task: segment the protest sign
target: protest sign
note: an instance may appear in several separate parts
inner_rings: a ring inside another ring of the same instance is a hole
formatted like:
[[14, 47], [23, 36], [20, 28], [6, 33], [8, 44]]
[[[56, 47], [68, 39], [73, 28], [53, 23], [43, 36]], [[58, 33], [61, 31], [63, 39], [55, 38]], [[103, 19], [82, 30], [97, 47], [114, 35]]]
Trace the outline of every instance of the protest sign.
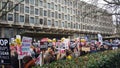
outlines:
[[10, 53], [9, 40], [8, 38], [0, 38], [0, 65], [9, 64], [11, 63], [10, 57]]
[[31, 41], [32, 43], [32, 38], [28, 37], [23, 37], [22, 40], [22, 46], [20, 48], [20, 52], [21, 52], [23, 53], [19, 54], [19, 59], [22, 59], [24, 56], [31, 55], [30, 51]]
[[69, 49], [70, 41], [70, 39], [65, 39], [63, 42], [65, 46], [64, 45], [65, 49]]
[[90, 47], [82, 47], [82, 51], [88, 51], [89, 52], [90, 51]]

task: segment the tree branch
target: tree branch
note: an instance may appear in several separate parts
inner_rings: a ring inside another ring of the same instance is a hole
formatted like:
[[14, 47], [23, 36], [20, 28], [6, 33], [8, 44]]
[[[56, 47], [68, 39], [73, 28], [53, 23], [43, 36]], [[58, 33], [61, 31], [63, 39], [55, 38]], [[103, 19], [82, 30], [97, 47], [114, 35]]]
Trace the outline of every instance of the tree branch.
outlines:
[[4, 9], [8, 6], [6, 5], [11, 1], [7, 0], [7, 3], [6, 1], [4, 7], [3, 5], [1, 10], [0, 8], [0, 12], [4, 11], [2, 10]]
[[2, 16], [6, 15], [8, 13], [14, 9], [15, 9], [15, 7], [19, 5], [20, 3], [21, 5], [21, 2], [25, 1], [23, 0], [22, 0], [16, 4], [14, 4], [16, 5], [9, 10], [4, 12], [6, 13], [3, 13], [0, 17], [1, 20]]

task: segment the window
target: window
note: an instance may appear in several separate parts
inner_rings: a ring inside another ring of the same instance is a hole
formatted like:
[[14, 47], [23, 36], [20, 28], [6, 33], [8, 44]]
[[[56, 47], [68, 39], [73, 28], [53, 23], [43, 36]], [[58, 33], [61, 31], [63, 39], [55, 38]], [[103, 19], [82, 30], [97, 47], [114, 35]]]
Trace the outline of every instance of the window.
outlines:
[[72, 16], [70, 16], [70, 21], [72, 21]]
[[38, 1], [40, 2], [39, 5], [42, 6], [43, 6], [43, 1]]
[[59, 20], [58, 26], [61, 27], [61, 21]]
[[68, 1], [68, 6], [70, 6], [70, 1]]
[[73, 28], [73, 22], [71, 22], [71, 28]]
[[39, 19], [41, 20], [39, 21], [42, 26], [43, 24], [43, 19]]
[[53, 18], [51, 22], [52, 26], [54, 26], [54, 20]]
[[70, 22], [69, 24], [68, 22], [68, 28], [72, 27], [71, 26]]
[[34, 0], [30, 0], [30, 4], [34, 5]]
[[19, 22], [19, 14], [18, 13], [14, 13], [14, 22]]
[[65, 15], [65, 20], [67, 20], [67, 15]]
[[55, 26], [58, 26], [58, 21], [55, 21]]
[[20, 13], [24, 13], [24, 4], [20, 4]]
[[64, 12], [64, 7], [62, 7], [62, 11]]
[[62, 22], [62, 27], [64, 27], [64, 22]]
[[29, 15], [26, 14], [25, 17], [25, 23], [29, 23]]
[[20, 15], [20, 22], [24, 22], [24, 16]]
[[16, 4], [15, 11], [19, 11], [19, 5], [17, 5]]
[[67, 7], [65, 7], [65, 13], [67, 13]]
[[74, 28], [76, 28], [76, 25], [74, 23]]
[[38, 17], [35, 17], [35, 23], [37, 23], [38, 25], [39, 21]]
[[47, 25], [47, 18], [44, 18], [44, 25]]
[[76, 29], [78, 29], [78, 24], [76, 22]]
[[8, 10], [14, 11], [10, 9], [14, 8], [13, 7], [13, 2], [9, 2], [8, 5]]
[[59, 4], [58, 7], [59, 11], [61, 11], [61, 6]]
[[52, 1], [51, 5], [51, 9], [55, 10], [54, 9], [54, 3]]
[[35, 5], [38, 6], [38, 0], [35, 0]]
[[2, 2], [2, 7], [3, 9], [7, 9], [7, 3], [6, 2]]
[[59, 14], [59, 19], [61, 19], [61, 14]]
[[50, 3], [48, 3], [48, 7], [50, 10]]
[[41, 9], [39, 10], [40, 16], [43, 16], [43, 8], [39, 8]]
[[67, 1], [65, 0], [64, 4], [65, 2], [65, 5], [67, 5]]
[[11, 28], [4, 28], [4, 37], [9, 38], [15, 37], [14, 36], [14, 30]]
[[2, 20], [5, 21], [7, 20], [7, 16], [6, 12], [2, 12]]
[[55, 12], [55, 16], [56, 20], [58, 17], [57, 16], [58, 12]]
[[32, 23], [33, 25], [34, 21], [34, 17], [30, 17], [30, 23]]
[[64, 21], [64, 13], [62, 13], [62, 18]]
[[51, 17], [50, 14], [51, 13], [49, 9], [48, 11], [48, 17]]
[[30, 14], [34, 14], [34, 6], [30, 6]]
[[48, 11], [44, 10], [44, 16], [47, 16], [47, 12]]
[[38, 15], [39, 13], [38, 14], [38, 9], [35, 9], [35, 14]]
[[72, 2], [70, 2], [70, 6], [72, 6]]
[[70, 19], [70, 15], [68, 15], [68, 22]]
[[65, 28], [67, 28], [67, 21], [65, 21]]
[[42, 0], [44, 1], [44, 8], [47, 8], [47, 5], [46, 0]]
[[29, 7], [25, 6], [25, 12], [28, 13], [29, 13]]
[[79, 25], [79, 30], [80, 28], [80, 23]]
[[51, 26], [51, 22], [52, 21], [48, 20], [48, 24], [46, 25]]
[[29, 0], [25, 0], [25, 3], [28, 4], [29, 4]]
[[13, 14], [8, 14], [8, 21], [13, 21]]
[[72, 9], [71, 7], [70, 12], [72, 15]]
[[52, 14], [52, 17], [54, 17], [54, 12], [50, 13]]
[[57, 10], [57, 5], [55, 5], [55, 10]]

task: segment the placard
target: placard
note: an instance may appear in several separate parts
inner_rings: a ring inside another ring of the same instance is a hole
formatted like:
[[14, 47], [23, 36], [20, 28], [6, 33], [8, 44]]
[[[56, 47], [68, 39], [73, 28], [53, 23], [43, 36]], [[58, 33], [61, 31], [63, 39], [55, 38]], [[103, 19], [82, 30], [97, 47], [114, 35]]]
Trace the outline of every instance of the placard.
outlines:
[[9, 39], [7, 38], [0, 38], [0, 65], [9, 64], [11, 63], [10, 54]]
[[90, 47], [82, 47], [82, 51], [90, 51]]
[[[18, 52], [19, 54], [18, 59], [22, 59], [24, 56], [31, 55], [30, 51], [31, 41], [32, 43], [32, 38], [30, 37], [23, 37], [22, 40], [22, 46], [17, 49], [18, 50], [20, 50]], [[22, 53], [19, 53], [20, 51]]]
[[40, 45], [40, 49], [47, 49], [48, 48], [48, 44], [49, 43], [45, 42]]

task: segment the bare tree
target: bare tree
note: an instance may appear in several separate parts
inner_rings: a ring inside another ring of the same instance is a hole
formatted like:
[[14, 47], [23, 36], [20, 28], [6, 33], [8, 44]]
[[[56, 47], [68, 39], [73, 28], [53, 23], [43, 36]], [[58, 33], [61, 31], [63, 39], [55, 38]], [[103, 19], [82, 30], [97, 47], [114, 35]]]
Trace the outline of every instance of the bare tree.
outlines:
[[0, 2], [2, 5], [1, 9], [0, 7], [0, 11], [1, 15], [0, 13], [0, 19], [8, 13], [12, 11], [12, 10], [16, 8], [16, 6], [17, 6], [25, 0], [16, 0], [16, 2], [17, 3], [13, 4], [12, 0], [0, 0]]
[[[84, 18], [90, 15], [96, 16], [103, 15], [112, 15], [114, 17], [113, 21], [116, 25], [115, 24], [116, 28], [116, 29], [120, 29], [120, 0], [90, 0], [86, 1], [90, 3], [91, 4], [92, 4], [96, 6], [100, 6], [100, 8], [97, 10], [92, 10], [88, 12], [83, 12], [85, 13], [83, 17]], [[120, 30], [118, 30], [116, 31], [119, 32], [120, 35]], [[101, 9], [105, 9], [101, 11], [102, 10], [98, 10]], [[102, 2], [101, 3], [101, 1], [102, 1]], [[107, 13], [106, 14], [106, 12], [107, 12]]]

